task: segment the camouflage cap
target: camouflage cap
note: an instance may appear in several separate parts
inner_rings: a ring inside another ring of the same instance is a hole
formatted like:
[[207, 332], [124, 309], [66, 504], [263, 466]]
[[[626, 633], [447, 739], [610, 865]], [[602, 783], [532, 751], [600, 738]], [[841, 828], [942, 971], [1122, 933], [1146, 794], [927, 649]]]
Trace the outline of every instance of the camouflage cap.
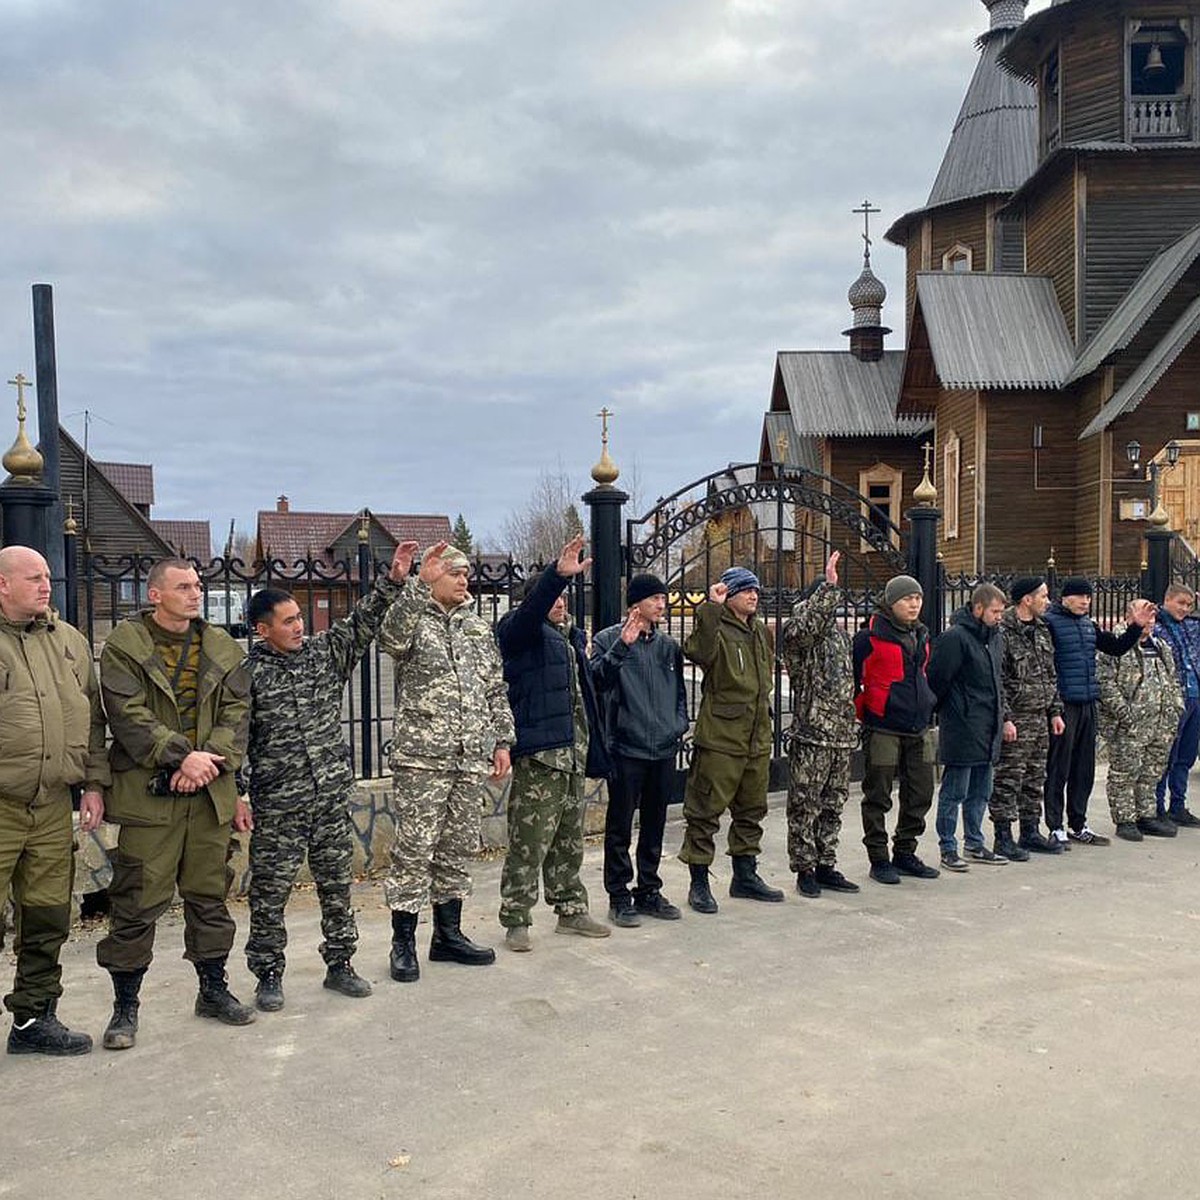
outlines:
[[469, 569], [470, 563], [468, 558], [464, 552], [456, 546], [448, 545], [439, 556], [454, 570], [465, 568]]

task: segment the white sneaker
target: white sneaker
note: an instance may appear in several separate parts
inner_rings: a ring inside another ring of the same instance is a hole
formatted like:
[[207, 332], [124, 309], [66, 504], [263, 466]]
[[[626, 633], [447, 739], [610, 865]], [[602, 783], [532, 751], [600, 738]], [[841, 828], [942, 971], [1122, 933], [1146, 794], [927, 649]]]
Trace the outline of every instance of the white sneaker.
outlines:
[[1060, 845], [1065, 851], [1070, 849], [1069, 841], [1066, 832], [1061, 828], [1050, 830], [1048, 835], [1051, 840]]

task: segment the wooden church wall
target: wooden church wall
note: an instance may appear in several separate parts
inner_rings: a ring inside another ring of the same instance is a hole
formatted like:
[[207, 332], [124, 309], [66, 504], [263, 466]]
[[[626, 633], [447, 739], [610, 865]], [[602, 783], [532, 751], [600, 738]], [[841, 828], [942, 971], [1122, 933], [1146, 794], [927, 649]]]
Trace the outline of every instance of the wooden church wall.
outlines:
[[967, 246], [972, 252], [972, 270], [978, 271], [986, 270], [987, 252], [987, 209], [985, 201], [980, 200], [939, 209], [932, 214], [931, 269], [941, 270], [944, 255], [957, 245]]
[[[986, 569], [998, 571], [1043, 570], [1052, 547], [1063, 557], [1073, 548], [1076, 475], [1076, 404], [1067, 396], [1040, 390], [1024, 392], [996, 391], [983, 395], [988, 415], [987, 426], [985, 488], [986, 540], [984, 551]], [[1034, 426], [1041, 426], [1042, 450], [1034, 451]]]
[[[946, 569], [952, 573], [975, 570], [975, 537], [977, 513], [975, 492], [977, 469], [977, 393], [972, 390], [948, 390], [942, 393], [937, 412], [934, 463], [934, 479], [939, 495], [939, 504], [943, 512], [939, 543]], [[945, 477], [945, 444], [952, 434], [960, 438], [958, 495], [959, 499], [958, 536], [947, 538], [945, 520], [947, 490], [951, 483]]]
[[1028, 273], [1050, 276], [1069, 331], [1074, 331], [1076, 318], [1075, 295], [1075, 185], [1073, 172], [1065, 171], [1047, 189], [1032, 199], [1027, 210], [1026, 237], [1026, 260]]
[[1110, 3], [1087, 15], [1060, 45], [1061, 98], [1064, 142], [1074, 143], [1098, 140], [1123, 141], [1124, 53], [1124, 33], [1122, 19], [1115, 4]]

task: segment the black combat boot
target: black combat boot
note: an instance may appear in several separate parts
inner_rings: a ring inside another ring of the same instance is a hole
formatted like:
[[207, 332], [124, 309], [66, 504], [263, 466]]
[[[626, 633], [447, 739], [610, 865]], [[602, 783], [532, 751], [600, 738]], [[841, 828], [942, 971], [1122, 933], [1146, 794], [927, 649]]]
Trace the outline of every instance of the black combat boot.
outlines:
[[348, 958], [328, 964], [326, 975], [322, 986], [352, 998], [364, 998], [372, 994], [372, 988], [370, 983], [357, 974]]
[[712, 894], [709, 882], [709, 870], [707, 864], [689, 864], [689, 868], [691, 881], [687, 899], [689, 905], [694, 911], [705, 914], [714, 914], [718, 912], [718, 905]]
[[255, 991], [255, 1004], [258, 1009], [265, 1012], [274, 1012], [279, 1011], [284, 1007], [285, 998], [282, 986], [282, 971], [274, 969], [268, 969], [259, 976]]
[[418, 917], [417, 913], [394, 910], [392, 914], [392, 925], [393, 937], [390, 956], [390, 973], [393, 980], [404, 982], [411, 982], [419, 979], [419, 964], [416, 951], [415, 934]]
[[25, 1018], [21, 1025], [14, 1015], [14, 1022], [7, 1041], [7, 1053], [12, 1054], [40, 1054], [54, 1056], [73, 1056], [89, 1053], [92, 1048], [92, 1038], [86, 1034], [72, 1032], [56, 1018], [56, 1000], [52, 999], [44, 1002], [39, 1006], [34, 1016]]
[[995, 822], [994, 853], [1012, 861], [1021, 862], [1028, 861], [1030, 857], [1029, 852], [1017, 844], [1013, 837], [1011, 823], [1007, 822]]
[[199, 991], [195, 1004], [195, 1015], [202, 1017], [214, 1018], [227, 1025], [242, 1026], [255, 1022], [255, 1013], [252, 1007], [241, 1004], [229, 990], [225, 967], [227, 957], [215, 958], [194, 963], [199, 980]]
[[1178, 831], [1177, 826], [1163, 815], [1146, 818], [1139, 818], [1136, 823], [1137, 828], [1145, 835], [1156, 837], [1176, 837]]
[[783, 891], [769, 887], [758, 874], [756, 857], [747, 855], [734, 855], [732, 859], [733, 874], [729, 889], [730, 896], [768, 902], [781, 902], [785, 899]]
[[1020, 836], [1017, 844], [1022, 848], [1033, 853], [1058, 854], [1063, 853], [1063, 844], [1055, 839], [1047, 839], [1040, 833], [1037, 822], [1028, 822], [1022, 821], [1020, 827]]
[[454, 962], [466, 965], [489, 965], [495, 962], [495, 949], [474, 944], [461, 930], [462, 899], [452, 899], [433, 906], [433, 930], [429, 954], [430, 961]]
[[138, 1028], [139, 992], [146, 968], [133, 971], [111, 971], [114, 994], [113, 1013], [102, 1039], [103, 1048], [114, 1050], [132, 1048], [135, 1044]]

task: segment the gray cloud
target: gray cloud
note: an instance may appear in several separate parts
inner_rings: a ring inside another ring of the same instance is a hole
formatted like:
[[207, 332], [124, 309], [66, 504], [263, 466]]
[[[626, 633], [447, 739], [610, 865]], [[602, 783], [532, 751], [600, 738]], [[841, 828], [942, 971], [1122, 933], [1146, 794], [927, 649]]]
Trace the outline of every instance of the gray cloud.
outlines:
[[[595, 5], [548, 0], [338, 0], [315, 3], [0, 1], [0, 151], [12, 170], [0, 207], [8, 251], [0, 302], [0, 339], [10, 370], [33, 371], [27, 284], [55, 284], [63, 412], [95, 409], [97, 455], [156, 463], [157, 516], [235, 516], [245, 525], [282, 490], [300, 507], [465, 512], [476, 531], [495, 530], [544, 465], [560, 458], [582, 483], [598, 451], [596, 409], [614, 407], [613, 455], [638, 462], [648, 494], [664, 492], [733, 458], [753, 458], [776, 349], [839, 345], [861, 247], [852, 207], [866, 194], [884, 209], [881, 226], [924, 202], [970, 74], [987, 12], [974, 0], [804, 0], [644, 0]], [[890, 289], [889, 323], [902, 328], [902, 254], [880, 244], [874, 263]]]

